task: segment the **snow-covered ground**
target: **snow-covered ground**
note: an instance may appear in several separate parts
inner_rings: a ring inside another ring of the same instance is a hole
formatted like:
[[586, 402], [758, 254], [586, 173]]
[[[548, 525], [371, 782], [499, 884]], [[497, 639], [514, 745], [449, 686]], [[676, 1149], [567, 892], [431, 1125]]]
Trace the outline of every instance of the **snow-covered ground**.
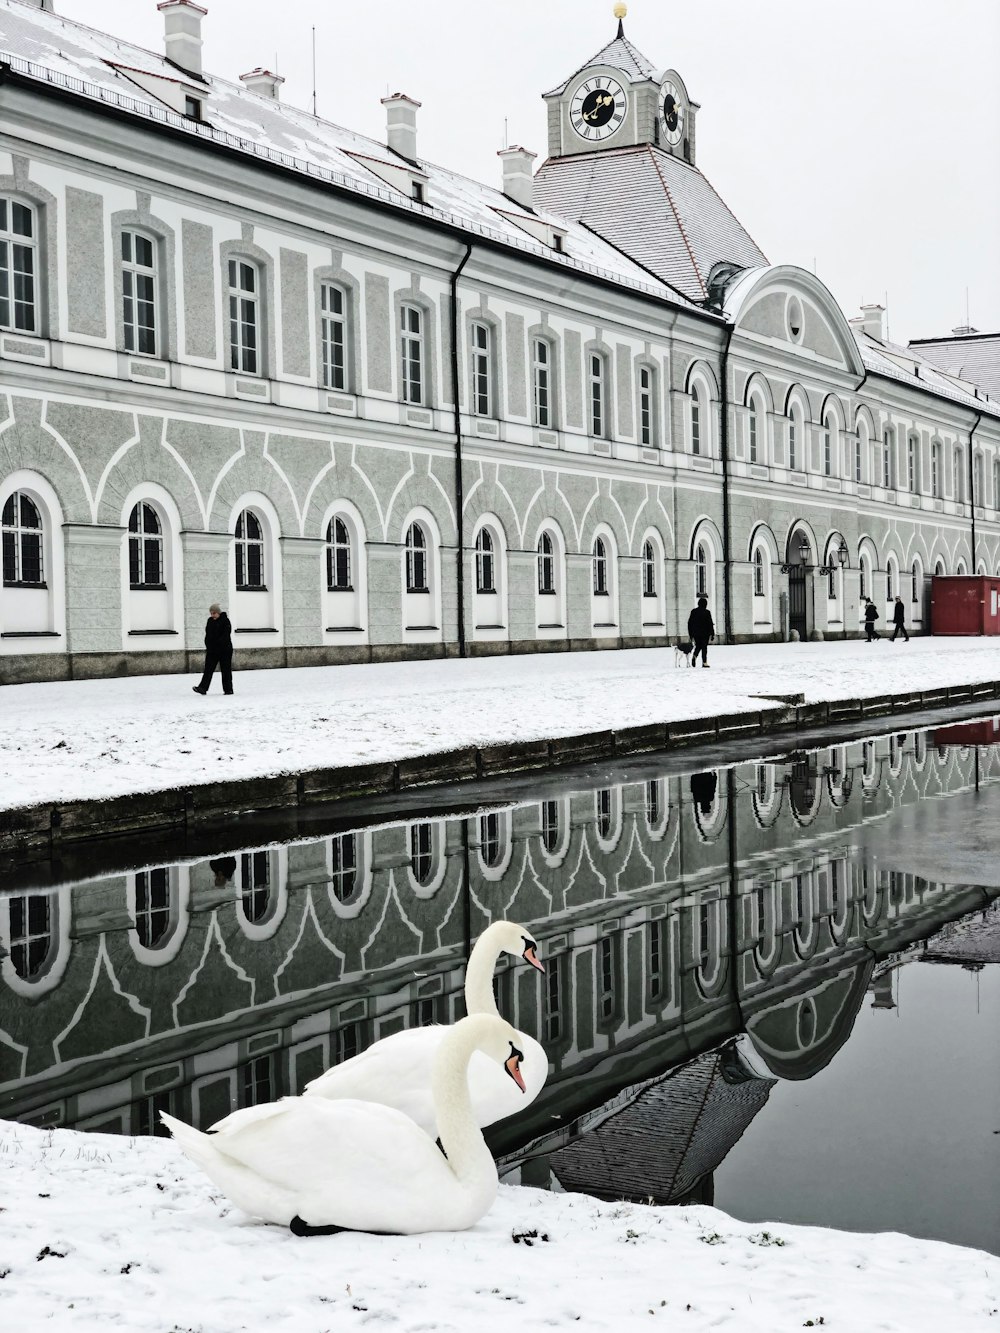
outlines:
[[0, 1324], [12, 1333], [75, 1330], [169, 1333], [320, 1333], [366, 1327], [485, 1333], [508, 1328], [606, 1330], [656, 1329], [771, 1333], [825, 1326], [833, 1333], [995, 1333], [1000, 1326], [1000, 1260], [986, 1253], [887, 1233], [873, 1236], [802, 1227], [742, 1223], [711, 1207], [653, 1208], [503, 1185], [492, 1211], [470, 1232], [401, 1238], [352, 1235], [298, 1239], [283, 1229], [256, 1223], [228, 1204], [168, 1140], [122, 1138], [0, 1123]]
[[191, 693], [196, 676], [173, 675], [10, 686], [0, 688], [0, 809], [49, 801], [95, 798], [325, 767], [394, 760], [457, 747], [559, 737], [605, 729], [761, 709], [760, 693], [802, 693], [806, 702], [921, 690], [1000, 678], [1000, 640], [927, 638], [867, 645], [862, 641], [734, 646], [710, 649], [711, 671], [675, 669], [674, 649], [562, 654], [263, 671], [237, 673], [234, 697], [224, 697], [217, 677], [207, 698]]

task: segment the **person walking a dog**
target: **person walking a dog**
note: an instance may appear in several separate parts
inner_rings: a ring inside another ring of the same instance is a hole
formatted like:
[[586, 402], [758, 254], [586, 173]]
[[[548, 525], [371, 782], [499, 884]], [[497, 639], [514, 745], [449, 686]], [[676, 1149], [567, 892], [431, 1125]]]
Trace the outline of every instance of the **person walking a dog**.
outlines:
[[692, 654], [691, 666], [696, 667], [699, 654], [701, 654], [703, 667], [708, 667], [707, 656], [708, 643], [715, 639], [715, 631], [713, 619], [708, 607], [708, 602], [706, 596], [699, 596], [696, 607], [690, 613], [687, 627], [690, 638], [694, 646]]

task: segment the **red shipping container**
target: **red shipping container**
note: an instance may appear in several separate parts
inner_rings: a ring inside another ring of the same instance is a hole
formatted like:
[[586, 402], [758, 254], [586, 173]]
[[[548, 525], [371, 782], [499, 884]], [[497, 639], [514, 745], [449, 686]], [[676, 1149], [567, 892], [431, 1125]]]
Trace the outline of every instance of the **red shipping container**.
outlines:
[[1000, 635], [1000, 577], [980, 576], [944, 576], [934, 575], [931, 582], [931, 633], [935, 635]]

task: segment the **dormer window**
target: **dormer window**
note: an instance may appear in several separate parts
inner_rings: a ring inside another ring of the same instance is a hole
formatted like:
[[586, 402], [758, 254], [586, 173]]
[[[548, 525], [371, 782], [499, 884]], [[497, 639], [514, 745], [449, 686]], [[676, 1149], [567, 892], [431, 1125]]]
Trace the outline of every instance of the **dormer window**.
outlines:
[[421, 204], [425, 202], [425, 193], [424, 184], [420, 181], [413, 180], [412, 185], [412, 197], [414, 201]]
[[190, 95], [185, 95], [184, 102], [184, 115], [192, 120], [201, 121], [202, 119], [203, 104], [201, 99]]
[[553, 234], [553, 247], [556, 252], [560, 253], [564, 253], [564, 239], [562, 234], [554, 231]]

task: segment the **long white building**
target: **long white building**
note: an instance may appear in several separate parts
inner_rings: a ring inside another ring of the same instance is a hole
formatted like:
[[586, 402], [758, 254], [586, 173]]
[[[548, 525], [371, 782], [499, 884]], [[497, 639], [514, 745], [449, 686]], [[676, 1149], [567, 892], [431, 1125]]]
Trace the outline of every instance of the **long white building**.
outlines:
[[231, 81], [201, 69], [201, 30], [207, 11], [190, 0], [163, 0], [164, 50], [153, 53], [54, 15], [50, 0], [0, 0], [0, 510], [3, 545], [0, 682], [190, 669], [200, 658], [207, 603], [228, 605], [242, 667], [662, 644], [681, 634], [696, 593], [705, 591], [726, 640], [859, 633], [859, 598], [903, 596], [912, 626], [925, 628], [930, 574], [1000, 571], [1000, 404], [975, 385], [884, 339], [877, 306], [850, 322], [812, 273], [768, 260], [697, 167], [696, 104], [678, 71], [655, 67], [619, 32], [546, 95], [549, 155], [536, 172], [526, 149], [505, 149], [496, 189], [462, 178], [419, 157], [418, 104], [401, 93], [388, 97], [385, 145], [280, 103], [280, 78], [260, 68]]

